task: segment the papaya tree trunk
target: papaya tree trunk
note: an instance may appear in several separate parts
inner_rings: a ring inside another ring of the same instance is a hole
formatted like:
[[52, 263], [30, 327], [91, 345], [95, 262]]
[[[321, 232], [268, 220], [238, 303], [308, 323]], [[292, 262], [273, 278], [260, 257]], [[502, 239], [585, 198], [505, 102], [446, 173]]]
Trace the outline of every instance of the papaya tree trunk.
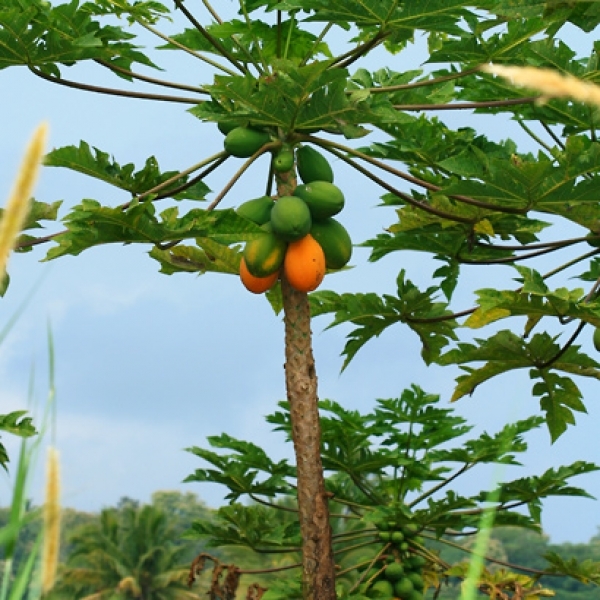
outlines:
[[335, 600], [335, 570], [329, 514], [320, 449], [321, 432], [317, 400], [317, 379], [312, 348], [308, 294], [295, 291], [283, 277], [282, 285], [285, 331], [285, 373], [287, 396], [290, 406], [292, 432], [297, 468], [298, 506], [302, 540], [304, 600]]
[[[285, 331], [285, 375], [287, 398], [289, 402], [293, 441], [297, 467], [297, 490], [299, 517], [302, 540], [303, 571], [302, 576], [304, 600], [335, 600], [335, 567], [327, 497], [325, 492], [324, 477], [321, 456], [321, 432], [318, 408], [317, 378], [313, 354], [309, 303], [307, 294], [295, 290], [282, 275], [281, 282]], [[293, 169], [285, 174], [277, 174], [278, 196], [291, 195], [296, 187], [296, 177]]]

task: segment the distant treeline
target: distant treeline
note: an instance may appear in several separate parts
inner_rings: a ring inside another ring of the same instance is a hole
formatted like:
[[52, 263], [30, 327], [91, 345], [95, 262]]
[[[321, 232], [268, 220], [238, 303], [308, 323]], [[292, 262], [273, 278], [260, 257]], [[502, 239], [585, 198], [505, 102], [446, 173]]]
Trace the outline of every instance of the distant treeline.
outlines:
[[[186, 539], [185, 534], [194, 520], [211, 520], [215, 512], [194, 494], [175, 491], [159, 491], [152, 495], [150, 506], [166, 516], [170, 540], [178, 547], [178, 560], [181, 565], [189, 565], [200, 552], [206, 551], [227, 564], [235, 564], [246, 570], [257, 570], [281, 564], [281, 556], [260, 555], [243, 548], [208, 548], [204, 541]], [[547, 536], [517, 528], [498, 528], [493, 532], [486, 556], [494, 560], [486, 565], [491, 569], [508, 569], [519, 572], [513, 565], [542, 571], [549, 566], [542, 556], [551, 552], [559, 555], [566, 560], [570, 559], [600, 561], [600, 531], [586, 543], [572, 543], [552, 544]], [[92, 531], [99, 523], [102, 514], [84, 512], [69, 508], [63, 510], [62, 529], [61, 563], [68, 566], [74, 549], [74, 541], [79, 533], [79, 544], [81, 544], [81, 532]], [[587, 585], [571, 578], [544, 576], [540, 580], [543, 586], [555, 591], [557, 600], [600, 600], [600, 587]], [[40, 530], [41, 523], [39, 519], [24, 527], [19, 538], [16, 553], [16, 563], [22, 561], [30, 554]], [[470, 559], [469, 554], [459, 548], [450, 548], [445, 544], [441, 550], [444, 561], [452, 564]], [[460, 596], [459, 584], [450, 580], [437, 597], [441, 600], [453, 600]], [[118, 513], [142, 507], [138, 501], [124, 497], [110, 510]], [[474, 543], [473, 538], [465, 537], [452, 540], [456, 545], [468, 548]], [[0, 528], [8, 522], [9, 508], [0, 508]], [[264, 585], [268, 585], [269, 575], [256, 578]], [[198, 597], [206, 597], [206, 590], [197, 589]], [[0, 546], [0, 563], [3, 559], [3, 548]], [[57, 599], [66, 597], [58, 594]]]

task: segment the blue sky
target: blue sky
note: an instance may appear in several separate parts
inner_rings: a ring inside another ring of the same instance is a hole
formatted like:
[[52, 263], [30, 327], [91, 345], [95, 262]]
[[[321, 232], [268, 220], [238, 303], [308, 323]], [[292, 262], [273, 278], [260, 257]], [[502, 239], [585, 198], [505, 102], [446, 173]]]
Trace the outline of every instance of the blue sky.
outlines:
[[[183, 448], [205, 444], [206, 436], [225, 433], [256, 442], [276, 456], [291, 458], [291, 448], [262, 419], [285, 396], [283, 369], [283, 324], [263, 298], [246, 293], [235, 276], [161, 275], [157, 263], [146, 255], [150, 247], [98, 247], [78, 256], [41, 264], [46, 248], [13, 257], [9, 268], [13, 282], [3, 302], [2, 323], [6, 322], [37, 286], [26, 310], [0, 348], [1, 411], [25, 407], [32, 364], [37, 375], [36, 398], [41, 406], [45, 397], [48, 322], [55, 338], [58, 405], [58, 445], [63, 457], [64, 504], [89, 511], [113, 504], [123, 495], [145, 500], [157, 489], [179, 489], [195, 492], [211, 506], [219, 505], [224, 491], [218, 486], [181, 483], [200, 463]], [[222, 138], [214, 125], [199, 122], [179, 105], [93, 95], [56, 86], [38, 79], [22, 67], [0, 71], [1, 101], [3, 120], [0, 142], [0, 198], [6, 198], [28, 136], [40, 121], [49, 120], [51, 147], [78, 144], [81, 139], [113, 155], [120, 164], [134, 162], [139, 169], [149, 155], [156, 155], [162, 170], [183, 169], [222, 148]], [[349, 407], [366, 411], [376, 398], [396, 397], [413, 382], [448, 402], [458, 370], [423, 365], [417, 338], [409, 329], [398, 325], [367, 345], [340, 376], [344, 329], [324, 330], [328, 320], [316, 318], [313, 328], [320, 398], [332, 398]], [[533, 433], [523, 469], [506, 469], [503, 476], [518, 477], [577, 460], [600, 461], [597, 442], [598, 382], [580, 381], [590, 413], [578, 416], [578, 424], [551, 446], [546, 430]], [[479, 430], [495, 431], [508, 421], [538, 413], [538, 403], [531, 395], [531, 383], [526, 372], [497, 378], [454, 406]], [[421, 287], [432, 285], [433, 261], [415, 253], [397, 253], [375, 264], [366, 264], [367, 251], [356, 248], [352, 270], [326, 278], [323, 288], [339, 291], [373, 291], [393, 294], [399, 268]], [[357, 243], [376, 234], [394, 218], [389, 209], [377, 208], [381, 192], [342, 164], [335, 164], [336, 180], [346, 195], [348, 205], [340, 217]], [[128, 200], [124, 193], [66, 170], [45, 168], [35, 194], [42, 201], [65, 200], [61, 214], [83, 198], [93, 198], [112, 206]], [[546, 501], [543, 524], [553, 541], [588, 541], [600, 524], [598, 501], [579, 499]], [[534, 147], [522, 138], [518, 125], [499, 118], [442, 114], [441, 120], [484, 128], [495, 139], [515, 137], [524, 151]], [[170, 79], [196, 84], [213, 79], [203, 65], [173, 52], [158, 56]], [[506, 266], [486, 282], [484, 274], [469, 268], [454, 308], [470, 308], [477, 287], [510, 285], [514, 271]], [[222, 206], [233, 206], [263, 193], [266, 164], [261, 163], [244, 177], [225, 198]], [[63, 71], [66, 77], [114, 86], [127, 84], [93, 66], [79, 66]], [[423, 58], [418, 44], [414, 50], [388, 60], [392, 69], [414, 68]], [[600, 476], [591, 475], [572, 481], [600, 498]], [[466, 482], [473, 492], [491, 482], [496, 473], [492, 469]], [[234, 171], [229, 167], [207, 182], [216, 194]], [[579, 34], [573, 41], [586, 53], [590, 41]], [[6, 479], [0, 488], [0, 500], [4, 505], [9, 488]], [[591, 330], [583, 336], [584, 347], [591, 349]], [[39, 477], [32, 488], [32, 497], [39, 498]], [[378, 56], [369, 67], [378, 68], [386, 58]]]

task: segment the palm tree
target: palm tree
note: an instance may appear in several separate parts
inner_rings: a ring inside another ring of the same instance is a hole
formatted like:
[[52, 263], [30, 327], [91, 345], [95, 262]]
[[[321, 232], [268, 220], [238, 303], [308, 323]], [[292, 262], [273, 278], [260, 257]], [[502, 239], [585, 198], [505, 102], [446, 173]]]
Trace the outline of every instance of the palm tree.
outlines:
[[197, 600], [201, 597], [190, 591], [186, 583], [189, 566], [181, 564], [182, 557], [188, 549], [184, 546], [175, 544], [177, 537], [174, 529], [168, 522], [166, 514], [150, 504], [141, 507], [127, 506], [121, 510], [111, 509], [102, 510], [97, 523], [81, 527], [73, 535], [70, 541], [73, 548], [62, 571], [56, 597], [62, 598], [65, 593], [71, 598], [83, 600]]

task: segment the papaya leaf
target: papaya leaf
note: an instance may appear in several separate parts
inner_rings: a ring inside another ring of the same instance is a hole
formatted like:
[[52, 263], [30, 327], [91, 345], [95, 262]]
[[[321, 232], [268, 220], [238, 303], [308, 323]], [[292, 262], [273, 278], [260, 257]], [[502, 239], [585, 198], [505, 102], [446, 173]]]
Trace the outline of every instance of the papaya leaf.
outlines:
[[[287, 47], [286, 59], [297, 65], [308, 56], [313, 57], [320, 54], [328, 58], [333, 57], [326, 43], [319, 41], [315, 35], [308, 31], [299, 28], [297, 20], [284, 20], [278, 25], [270, 25], [259, 19], [248, 22], [237, 19], [233, 19], [229, 21], [208, 26], [206, 30], [213, 38], [217, 39], [239, 63], [259, 63], [264, 60], [271, 63], [278, 58], [278, 40], [290, 38], [290, 43]], [[170, 36], [174, 41], [196, 51], [219, 53], [211, 42], [196, 29], [186, 29], [183, 33]], [[179, 49], [176, 45], [170, 43], [160, 47], [160, 49]]]
[[579, 561], [575, 558], [566, 559], [554, 552], [548, 552], [543, 556], [551, 565], [546, 570], [552, 573], [569, 576], [585, 584], [593, 583], [600, 586], [600, 562], [587, 559], [583, 561]]
[[[197, 243], [207, 247], [206, 259], [199, 262], [208, 270], [231, 272], [236, 261], [235, 252], [210, 246], [210, 241], [223, 245], [227, 245], [251, 239], [263, 233], [260, 227], [239, 215], [232, 209], [208, 211], [200, 209], [192, 209], [179, 218], [177, 206], [162, 212], [159, 220], [155, 214], [155, 206], [150, 202], [143, 202], [133, 205], [127, 210], [102, 206], [96, 200], [83, 200], [81, 204], [75, 207], [65, 219], [68, 230], [54, 239], [59, 245], [50, 249], [45, 260], [49, 260], [67, 254], [77, 255], [84, 250], [101, 244], [112, 243], [147, 243], [157, 245], [162, 243], [197, 238]], [[169, 262], [168, 256], [155, 252], [153, 257], [162, 259], [165, 264]], [[211, 259], [211, 251], [215, 255]], [[176, 251], [172, 256], [178, 256]], [[200, 259], [201, 255], [194, 255]]]
[[114, 25], [102, 26], [91, 18], [96, 11], [92, 2], [79, 6], [79, 0], [74, 0], [55, 6], [37, 0], [23, 4], [17, 0], [7, 0], [0, 11], [0, 69], [16, 65], [24, 65], [38, 68], [42, 73], [56, 77], [60, 76], [59, 64], [69, 66], [78, 61], [100, 59], [111, 61], [117, 59], [127, 69], [134, 61], [155, 68], [154, 63], [127, 41], [135, 36]]
[[567, 318], [578, 319], [588, 322], [595, 326], [600, 326], [600, 306], [597, 301], [587, 302], [582, 288], [570, 290], [566, 288], [560, 288], [553, 290], [548, 289], [541, 275], [535, 270], [522, 267], [515, 267], [522, 276], [519, 280], [524, 284], [519, 291], [500, 290], [489, 288], [475, 291], [478, 297], [476, 311], [465, 321], [464, 325], [473, 328], [479, 328], [497, 320], [511, 316], [525, 316], [532, 320], [547, 316], [563, 319]]
[[[121, 166], [107, 153], [88, 145], [85, 141], [81, 141], [78, 147], [74, 146], [68, 146], [56, 149], [47, 154], [44, 162], [45, 166], [64, 167], [97, 179], [129, 192], [133, 195], [139, 195], [177, 175], [177, 171], [161, 172], [156, 158], [152, 156], [147, 159], [143, 169], [135, 171], [135, 166], [131, 163]], [[204, 200], [206, 194], [211, 190], [201, 181], [181, 193], [175, 193], [172, 197], [176, 199], [187, 199]], [[187, 177], [183, 177], [176, 179], [169, 188], [174, 189], [187, 181]]]
[[398, 297], [366, 293], [352, 294], [348, 293], [340, 295], [332, 292], [317, 292], [310, 295], [311, 311], [313, 316], [331, 313], [335, 313], [334, 319], [327, 329], [350, 321], [356, 326], [347, 336], [348, 340], [342, 354], [346, 357], [342, 367], [343, 371], [361, 347], [372, 338], [377, 337], [387, 328], [397, 323], [405, 323], [420, 337], [422, 344], [422, 355], [426, 363], [432, 362], [439, 354], [442, 348], [448, 344], [448, 339], [455, 339], [454, 329], [457, 325], [453, 319], [439, 319], [451, 315], [445, 303], [434, 302], [434, 295], [439, 289], [433, 286], [422, 292], [410, 281], [404, 278], [405, 273], [403, 269], [397, 277]]
[[[218, 508], [216, 523], [207, 520], [194, 522], [190, 533], [187, 537], [207, 537], [206, 543], [210, 547], [237, 546], [249, 547], [261, 552], [276, 551], [286, 547], [298, 550], [301, 541], [298, 523], [293, 516], [285, 517], [285, 512], [275, 511], [267, 507], [256, 505], [246, 506], [239, 504], [233, 504]], [[281, 512], [281, 516], [275, 513]]]
[[23, 437], [31, 437], [37, 433], [35, 427], [33, 426], [31, 417], [25, 417], [28, 411], [22, 410], [18, 411], [14, 411], [8, 414], [0, 415], [0, 430], [9, 433]]
[[580, 390], [569, 377], [560, 376], [552, 371], [562, 371], [570, 374], [600, 379], [600, 365], [573, 345], [563, 352], [554, 339], [546, 333], [535, 334], [529, 342], [509, 331], [505, 330], [497, 333], [487, 340], [475, 339], [476, 344], [459, 344], [458, 348], [450, 351], [439, 358], [437, 362], [441, 364], [461, 364], [486, 361], [482, 367], [476, 368], [465, 366], [460, 367], [468, 374], [459, 376], [451, 400], [454, 401], [468, 394], [472, 394], [477, 386], [500, 374], [522, 368], [531, 368], [530, 375], [533, 379], [538, 379], [533, 388], [533, 396], [540, 396], [540, 405], [546, 416], [546, 420], [552, 441], [556, 440], [574, 420], [573, 411], [585, 412]]
[[166, 250], [162, 250], [155, 246], [148, 254], [161, 264], [160, 272], [169, 275], [179, 272], [196, 272], [200, 274], [208, 272], [217, 272], [235, 274], [239, 272], [240, 251], [214, 242], [207, 238], [198, 241], [199, 247], [178, 245]]
[[317, 61], [308, 66], [297, 67], [290, 61], [276, 61], [274, 72], [267, 77], [256, 78], [250, 75], [242, 76], [215, 76], [215, 84], [206, 87], [211, 94], [213, 100], [198, 105], [190, 109], [191, 113], [202, 119], [215, 120], [215, 114], [230, 112], [259, 126], [281, 127], [285, 130], [309, 128], [341, 130], [359, 120], [359, 116], [345, 94], [347, 70], [336, 68], [328, 68], [329, 61]]
[[[6, 414], [0, 415], [0, 431], [6, 432], [24, 438], [30, 437], [37, 434], [36, 428], [32, 425], [32, 419], [25, 416], [28, 411], [20, 410]], [[6, 471], [9, 460], [9, 456], [4, 445], [0, 441], [0, 464]]]

